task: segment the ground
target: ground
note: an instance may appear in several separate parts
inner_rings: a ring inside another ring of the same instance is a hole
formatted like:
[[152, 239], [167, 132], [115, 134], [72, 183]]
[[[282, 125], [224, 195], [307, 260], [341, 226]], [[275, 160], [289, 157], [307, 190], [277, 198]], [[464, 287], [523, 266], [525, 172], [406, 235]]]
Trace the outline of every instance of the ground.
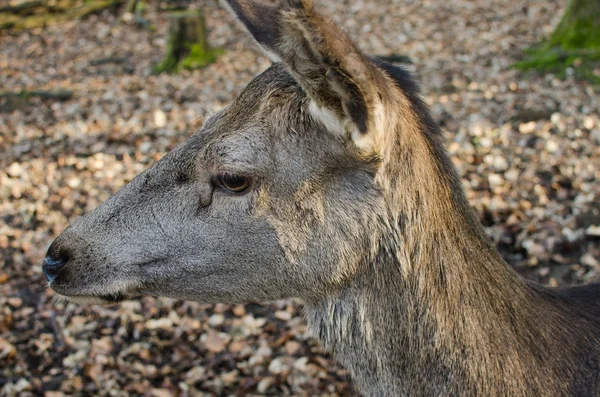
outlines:
[[[45, 395], [151, 396], [242, 395], [355, 396], [348, 374], [311, 338], [301, 315], [301, 303], [293, 301], [227, 306], [147, 298], [113, 307], [54, 306], [39, 265], [50, 242], [67, 224], [93, 208], [201, 126], [204, 119], [231, 101], [256, 74], [270, 65], [217, 2], [206, 0], [195, 3], [205, 9], [211, 44], [227, 51], [206, 69], [174, 75], [152, 75], [152, 68], [164, 54], [168, 18], [148, 8], [145, 16], [156, 29], [146, 30], [106, 12], [45, 29], [15, 34], [0, 33], [0, 90], [72, 89], [72, 100], [12, 97], [0, 99], [0, 396]], [[449, 151], [462, 176], [468, 198], [504, 257], [523, 276], [551, 285], [588, 282], [600, 272], [600, 89], [587, 82], [557, 79], [554, 75], [523, 74], [512, 67], [527, 49], [550, 34], [562, 15], [565, 0], [437, 1], [347, 0], [321, 3], [320, 9], [337, 21], [371, 54], [408, 54], [434, 116], [446, 133]]]

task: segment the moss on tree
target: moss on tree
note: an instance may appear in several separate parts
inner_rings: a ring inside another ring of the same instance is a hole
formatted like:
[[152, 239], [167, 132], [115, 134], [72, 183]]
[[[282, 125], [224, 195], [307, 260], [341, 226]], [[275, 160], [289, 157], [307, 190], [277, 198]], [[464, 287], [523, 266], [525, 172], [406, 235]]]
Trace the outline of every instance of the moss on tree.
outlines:
[[154, 69], [154, 73], [171, 72], [176, 72], [182, 69], [196, 69], [206, 67], [215, 61], [218, 55], [222, 53], [222, 50], [213, 48], [207, 42], [204, 17], [202, 13], [198, 11], [192, 12], [183, 12], [172, 14], [169, 32], [169, 36], [165, 55], [161, 61]]
[[564, 77], [568, 68], [572, 68], [576, 77], [586, 79], [596, 83], [600, 83], [600, 0], [570, 0], [561, 21], [548, 40], [526, 51], [526, 58], [514, 66], [521, 70], [528, 70], [532, 69], [549, 72], [556, 72], [560, 77]]

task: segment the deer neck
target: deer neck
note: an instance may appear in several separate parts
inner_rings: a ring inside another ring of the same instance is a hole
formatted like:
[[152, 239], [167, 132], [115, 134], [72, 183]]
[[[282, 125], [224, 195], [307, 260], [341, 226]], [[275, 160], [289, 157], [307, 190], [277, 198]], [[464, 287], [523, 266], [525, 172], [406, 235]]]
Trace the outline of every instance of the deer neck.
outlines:
[[[421, 134], [413, 136], [404, 135], [389, 157], [398, 160], [384, 162], [379, 181], [386, 193], [389, 211], [388, 221], [378, 238], [379, 254], [367, 262], [362, 273], [350, 284], [320, 302], [307, 305], [308, 322], [315, 334], [350, 371], [361, 392], [366, 395], [437, 395], [441, 394], [462, 395], [486, 390], [486, 372], [496, 365], [502, 366], [503, 360], [520, 358], [517, 348], [530, 339], [531, 335], [519, 335], [519, 327], [526, 327], [534, 316], [530, 290], [502, 259], [488, 239], [466, 200], [459, 180], [442, 146], [440, 137]], [[520, 361], [510, 373], [519, 376]]]

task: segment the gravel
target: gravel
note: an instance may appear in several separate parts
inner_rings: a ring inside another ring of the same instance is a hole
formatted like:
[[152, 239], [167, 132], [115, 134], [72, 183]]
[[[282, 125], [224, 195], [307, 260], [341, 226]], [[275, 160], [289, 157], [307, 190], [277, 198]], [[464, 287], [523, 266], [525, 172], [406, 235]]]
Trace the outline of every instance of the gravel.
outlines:
[[[144, 15], [156, 29], [144, 30], [107, 12], [42, 30], [0, 35], [0, 86], [3, 90], [72, 89], [74, 98], [63, 102], [37, 98], [0, 98], [0, 396], [46, 395], [151, 396], [250, 395], [343, 396], [356, 394], [346, 371], [329, 356], [310, 335], [301, 315], [301, 303], [295, 300], [230, 306], [147, 298], [108, 308], [54, 305], [39, 266], [50, 241], [72, 221], [93, 208], [201, 126], [204, 119], [232, 100], [254, 76], [270, 65], [215, 0], [195, 2], [206, 12], [211, 44], [227, 49], [217, 62], [206, 69], [174, 75], [151, 76], [152, 65], [160, 59], [166, 44], [167, 17], [150, 6]], [[584, 82], [558, 80], [552, 75], [521, 74], [510, 68], [525, 49], [547, 36], [560, 17], [565, 0], [480, 0], [441, 2], [436, 0], [370, 1], [319, 2], [321, 10], [343, 26], [369, 54], [408, 54], [436, 119], [445, 131], [453, 162], [460, 171], [469, 200], [505, 259], [523, 276], [551, 286], [589, 281], [600, 272], [600, 90]], [[127, 58], [125, 63], [93, 62], [106, 57]]]

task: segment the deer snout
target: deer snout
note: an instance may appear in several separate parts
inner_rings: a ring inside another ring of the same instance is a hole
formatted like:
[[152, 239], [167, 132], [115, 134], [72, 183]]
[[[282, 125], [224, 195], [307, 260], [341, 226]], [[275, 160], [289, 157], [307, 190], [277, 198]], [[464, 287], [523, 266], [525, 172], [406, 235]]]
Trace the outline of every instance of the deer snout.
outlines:
[[62, 269], [68, 261], [67, 257], [63, 256], [56, 258], [52, 256], [46, 256], [42, 265], [42, 270], [47, 280], [51, 282], [58, 278], [60, 274]]
[[66, 264], [70, 261], [70, 256], [66, 250], [62, 248], [57, 243], [56, 239], [51, 245], [48, 250], [45, 258], [42, 265], [42, 271], [49, 282], [54, 282], [60, 275], [63, 271]]

